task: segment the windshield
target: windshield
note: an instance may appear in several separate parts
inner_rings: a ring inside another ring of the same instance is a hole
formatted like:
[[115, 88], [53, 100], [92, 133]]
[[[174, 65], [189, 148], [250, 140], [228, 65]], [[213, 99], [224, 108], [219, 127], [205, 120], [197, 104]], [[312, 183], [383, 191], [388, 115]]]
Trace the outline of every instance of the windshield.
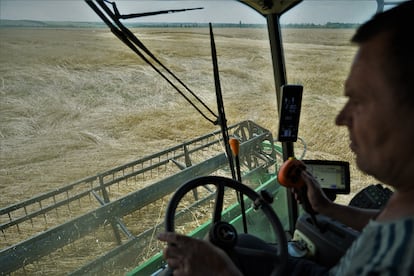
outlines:
[[[150, 66], [114, 36], [93, 11], [82, 1], [63, 1], [52, 5], [50, 1], [25, 1], [18, 2], [2, 0], [1, 56], [3, 113], [1, 125], [2, 145], [3, 189], [12, 193], [2, 198], [2, 206], [47, 190], [159, 151], [185, 141], [219, 129], [201, 115]], [[217, 108], [207, 21], [216, 17], [210, 8], [217, 2], [185, 1], [171, 4], [166, 1], [157, 1], [156, 5], [148, 6], [148, 1], [138, 1], [135, 7], [128, 1], [119, 1], [119, 12], [129, 13], [208, 6], [204, 10], [187, 11], [132, 20], [132, 30], [140, 40], [160, 61], [176, 75], [217, 115]], [[269, 128], [277, 122], [267, 119], [275, 117], [276, 100], [273, 87], [268, 40], [263, 18], [259, 21], [243, 22], [242, 16], [235, 21], [223, 22], [221, 18], [212, 21], [218, 55], [221, 85], [229, 125], [248, 119]], [[233, 28], [239, 24], [258, 23], [252, 28]], [[233, 5], [252, 14], [252, 10], [243, 5]], [[58, 13], [64, 19], [77, 21], [53, 21], [59, 18]], [[213, 23], [222, 23], [217, 28]], [[216, 119], [204, 110], [210, 118]]]
[[349, 148], [349, 140], [346, 128], [335, 126], [335, 118], [345, 103], [344, 91], [344, 83], [357, 48], [350, 41], [358, 25], [368, 19], [376, 13], [377, 5], [375, 1], [305, 1], [282, 16], [283, 36], [288, 83], [298, 83], [304, 86], [299, 134], [307, 147], [305, 159], [342, 160], [350, 162], [351, 178], [351, 195], [338, 195], [337, 202], [348, 203], [353, 194], [370, 183], [374, 183], [374, 179], [361, 173], [356, 167], [353, 154]]
[[[121, 20], [157, 59], [147, 62], [119, 40], [84, 1], [24, 1], [0, 0], [0, 192], [2, 238], [0, 244], [3, 256], [11, 256], [15, 244], [22, 243], [21, 259], [12, 270], [22, 274], [40, 271], [44, 274], [69, 273], [88, 265], [101, 256], [110, 259], [108, 252], [126, 259], [121, 265], [108, 262], [105, 272], [115, 274], [125, 273], [157, 254], [162, 246], [155, 241], [155, 233], [161, 229], [169, 196], [179, 184], [198, 174], [211, 173], [232, 176], [220, 154], [224, 154], [220, 128], [217, 124], [218, 109], [208, 22], [212, 26], [217, 54], [220, 83], [226, 118], [232, 134], [243, 141], [251, 155], [241, 160], [246, 183], [256, 188], [272, 178], [281, 162], [280, 146], [277, 140], [278, 116], [273, 69], [266, 18], [237, 1], [115, 1], [121, 15], [163, 11], [156, 15]], [[373, 181], [357, 172], [348, 144], [348, 134], [334, 125], [334, 118], [344, 103], [343, 86], [355, 49], [349, 42], [356, 27], [375, 13], [377, 7], [375, 1], [304, 1], [281, 17], [283, 43], [288, 84], [303, 84], [304, 90], [298, 142], [295, 146], [296, 155], [308, 159], [344, 160], [351, 162], [351, 184], [355, 191]], [[285, 189], [272, 185], [276, 195], [275, 208], [281, 208], [279, 215], [287, 229], [289, 224]], [[30, 239], [41, 232], [44, 243], [53, 245], [40, 247]], [[338, 200], [350, 201], [345, 195]], [[195, 94], [188, 92], [181, 82]], [[201, 220], [195, 224], [199, 226], [205, 222]]]

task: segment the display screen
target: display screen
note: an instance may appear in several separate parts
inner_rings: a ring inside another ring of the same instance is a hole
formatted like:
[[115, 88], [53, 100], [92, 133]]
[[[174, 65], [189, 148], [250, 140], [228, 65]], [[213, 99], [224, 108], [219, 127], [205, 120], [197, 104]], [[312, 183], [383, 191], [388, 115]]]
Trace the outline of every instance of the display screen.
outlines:
[[300, 112], [301, 108], [302, 94], [303, 90], [303, 86], [299, 85], [283, 85], [282, 88], [282, 95], [280, 103], [279, 114], [279, 122], [278, 141], [283, 142], [296, 142], [298, 134]]
[[349, 164], [348, 162], [340, 161], [313, 160], [302, 160], [306, 165], [308, 173], [309, 172], [314, 176], [324, 190], [336, 193], [337, 194], [350, 194], [350, 179]]

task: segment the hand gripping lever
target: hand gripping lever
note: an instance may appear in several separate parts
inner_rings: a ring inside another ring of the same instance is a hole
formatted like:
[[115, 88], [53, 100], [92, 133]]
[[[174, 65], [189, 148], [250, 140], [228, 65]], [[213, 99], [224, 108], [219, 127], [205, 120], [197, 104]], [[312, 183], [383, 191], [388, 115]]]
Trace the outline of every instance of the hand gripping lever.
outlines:
[[283, 163], [279, 170], [278, 175], [278, 182], [283, 186], [290, 188], [294, 188], [296, 192], [299, 196], [299, 198], [304, 210], [311, 216], [312, 222], [315, 226], [319, 228], [318, 224], [315, 217], [316, 213], [313, 209], [311, 205], [307, 196], [307, 187], [302, 177], [302, 172], [306, 170], [306, 165], [301, 161], [293, 157], [291, 157]]

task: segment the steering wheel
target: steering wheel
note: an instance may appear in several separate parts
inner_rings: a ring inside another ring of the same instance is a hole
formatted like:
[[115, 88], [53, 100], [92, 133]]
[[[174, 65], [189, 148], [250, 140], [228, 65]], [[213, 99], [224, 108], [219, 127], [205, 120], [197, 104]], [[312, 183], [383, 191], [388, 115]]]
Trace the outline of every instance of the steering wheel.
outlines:
[[[174, 220], [177, 207], [182, 198], [190, 191], [200, 186], [211, 184], [217, 186], [214, 212], [212, 222], [212, 227], [209, 232], [209, 241], [225, 251], [244, 275], [285, 275], [284, 271], [286, 270], [288, 257], [287, 244], [285, 233], [278, 217], [268, 202], [252, 189], [235, 180], [219, 176], [205, 176], [191, 180], [179, 187], [171, 199], [167, 208], [165, 221], [166, 231], [171, 232], [175, 232]], [[279, 241], [277, 245], [270, 245], [259, 238], [247, 233], [238, 234], [235, 228], [230, 224], [221, 220], [221, 214], [223, 210], [223, 196], [225, 187], [231, 188], [248, 197], [252, 201], [254, 209], [261, 209], [272, 227], [272, 229]]]

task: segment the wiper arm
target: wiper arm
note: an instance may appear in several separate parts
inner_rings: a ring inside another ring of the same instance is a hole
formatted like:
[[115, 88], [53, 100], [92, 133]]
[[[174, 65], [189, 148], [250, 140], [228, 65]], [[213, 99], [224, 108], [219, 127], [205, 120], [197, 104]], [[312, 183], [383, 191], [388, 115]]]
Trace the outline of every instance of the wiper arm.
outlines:
[[[95, 0], [99, 6], [95, 5], [94, 0], [84, 0], [106, 24], [115, 35], [159, 74], [163, 78], [192, 106], [207, 120], [215, 125], [218, 123], [218, 116], [179, 78], [159, 60], [154, 56], [151, 52], [132, 32], [121, 23], [116, 14], [120, 14], [116, 7], [115, 3], [105, 0]], [[197, 106], [184, 91], [178, 88], [176, 84], [161, 71], [159, 67], [158, 69], [156, 65], [157, 64], [184, 88], [201, 106]], [[140, 49], [150, 58], [156, 63], [154, 64], [140, 51]], [[106, 3], [112, 4], [113, 8], [113, 11], [105, 4]], [[203, 106], [205, 110], [200, 110]], [[206, 112], [211, 113], [207, 116]], [[208, 116], [214, 117], [213, 119]]]
[[166, 14], [180, 12], [203, 9], [203, 7], [191, 8], [179, 9], [175, 9], [156, 11], [152, 12], [136, 13], [124, 15], [120, 14], [119, 11], [116, 6], [116, 3], [108, 0], [102, 0], [112, 5], [114, 10], [114, 13], [117, 19], [127, 19], [143, 17], [157, 15], [162, 14]]
[[162, 14], [167, 14], [171, 13], [188, 11], [195, 10], [204, 9], [201, 7], [197, 8], [179, 9], [166, 10], [150, 12], [140, 13], [138, 13], [123, 15], [119, 15], [119, 18], [122, 19], [138, 18], [141, 17], [157, 15]]

